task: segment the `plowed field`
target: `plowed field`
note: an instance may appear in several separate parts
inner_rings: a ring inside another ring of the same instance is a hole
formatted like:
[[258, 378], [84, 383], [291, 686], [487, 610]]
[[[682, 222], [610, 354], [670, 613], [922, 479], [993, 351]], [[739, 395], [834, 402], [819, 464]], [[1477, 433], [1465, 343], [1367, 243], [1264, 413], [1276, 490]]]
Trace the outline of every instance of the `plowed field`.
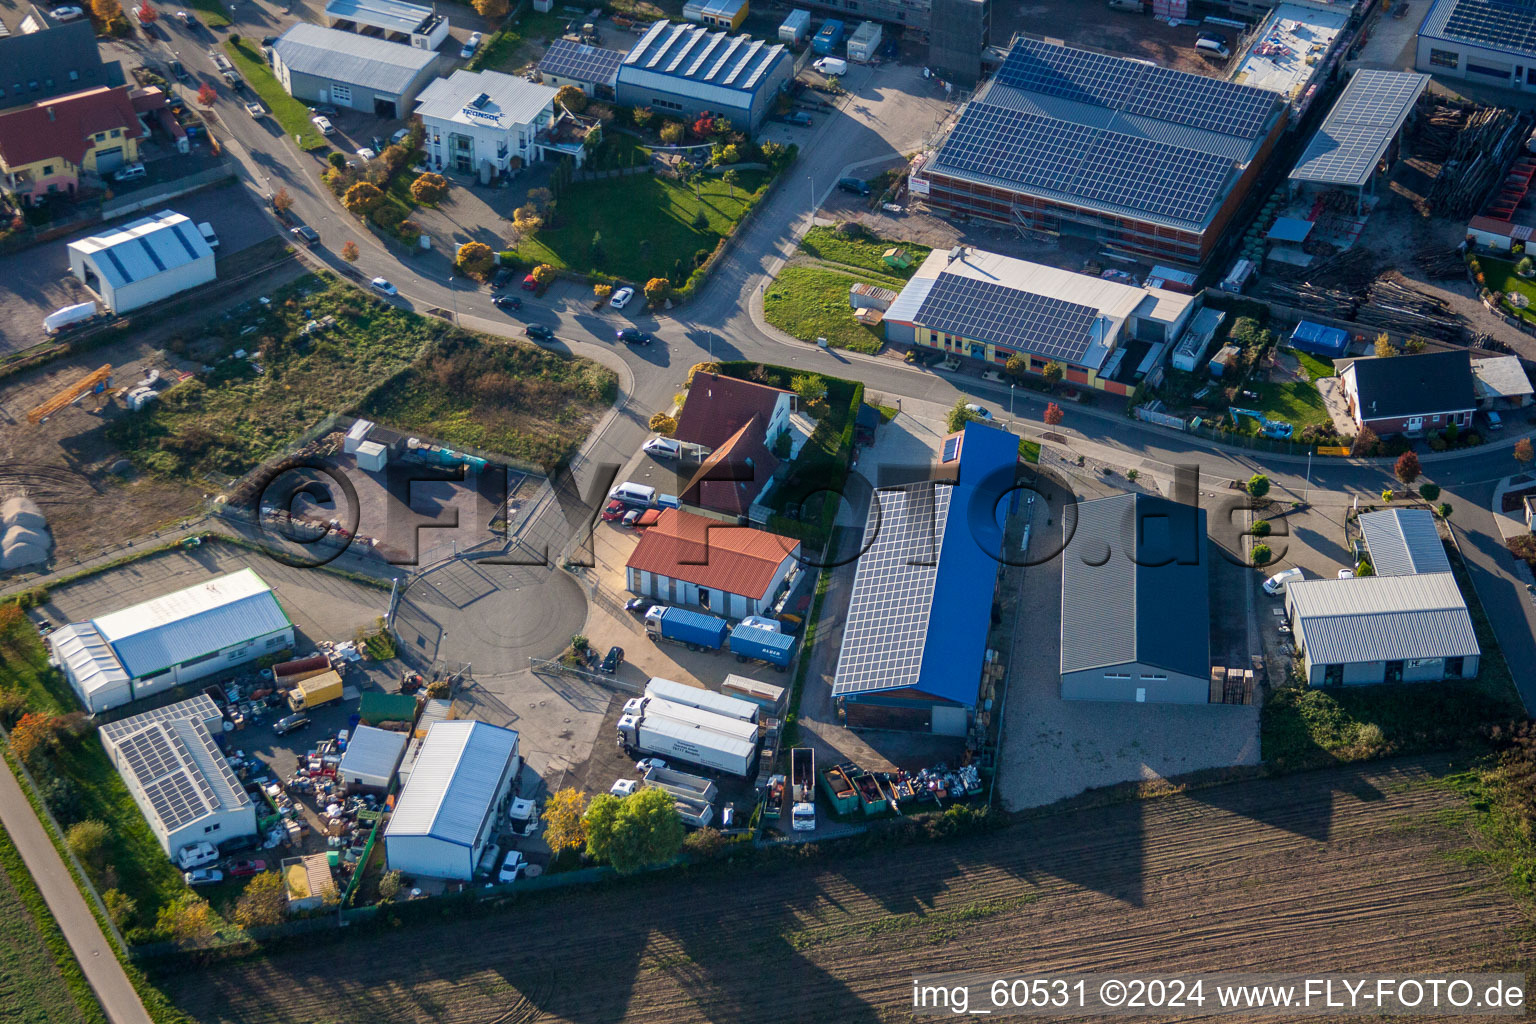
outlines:
[[1186, 796], [1050, 815], [983, 837], [775, 864], [770, 867], [543, 895], [503, 914], [415, 926], [161, 979], [180, 1007], [205, 1022], [496, 1022], [847, 1022], [908, 1020], [912, 975], [940, 971], [1350, 971], [1511, 970], [1536, 960], [1536, 949], [1518, 909], [1492, 878], [1455, 855], [1470, 843], [1459, 798], [1433, 781], [1442, 764], [1429, 758], [1232, 785]]

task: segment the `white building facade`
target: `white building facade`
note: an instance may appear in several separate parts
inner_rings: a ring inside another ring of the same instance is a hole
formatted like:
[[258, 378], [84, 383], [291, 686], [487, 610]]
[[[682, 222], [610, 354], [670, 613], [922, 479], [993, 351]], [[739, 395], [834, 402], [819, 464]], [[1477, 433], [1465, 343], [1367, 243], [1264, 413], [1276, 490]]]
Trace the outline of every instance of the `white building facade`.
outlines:
[[216, 279], [214, 252], [191, 219], [168, 209], [102, 234], [67, 244], [70, 273], [99, 295], [106, 307], [119, 314], [153, 303]]
[[496, 176], [545, 158], [536, 136], [553, 122], [555, 89], [498, 72], [457, 70], [451, 77], [435, 80], [420, 93], [417, 110], [425, 128], [425, 147], [431, 166], [436, 170], [467, 174], [481, 173], [483, 164]]

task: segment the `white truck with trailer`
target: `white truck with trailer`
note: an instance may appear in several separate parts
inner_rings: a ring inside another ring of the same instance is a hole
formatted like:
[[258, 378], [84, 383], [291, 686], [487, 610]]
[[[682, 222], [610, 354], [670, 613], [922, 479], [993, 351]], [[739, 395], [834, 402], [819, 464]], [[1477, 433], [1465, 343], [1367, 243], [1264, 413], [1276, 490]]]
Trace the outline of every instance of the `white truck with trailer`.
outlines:
[[657, 697], [675, 704], [680, 704], [743, 721], [754, 722], [758, 720], [760, 710], [757, 705], [744, 699], [658, 677], [652, 677], [648, 682], [645, 692], [647, 696]]
[[628, 701], [617, 724], [617, 742], [630, 754], [654, 755], [669, 761], [680, 761], [742, 777], [751, 775], [756, 760], [759, 730], [755, 723], [743, 721], [654, 697], [640, 697]]

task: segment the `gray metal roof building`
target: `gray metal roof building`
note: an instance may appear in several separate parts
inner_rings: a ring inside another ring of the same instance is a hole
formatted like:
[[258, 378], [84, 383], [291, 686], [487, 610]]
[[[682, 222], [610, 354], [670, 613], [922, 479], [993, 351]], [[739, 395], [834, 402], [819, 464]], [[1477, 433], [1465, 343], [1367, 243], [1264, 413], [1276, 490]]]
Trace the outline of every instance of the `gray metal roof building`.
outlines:
[[1439, 534], [1434, 515], [1426, 509], [1394, 509], [1361, 514], [1358, 522], [1370, 554], [1370, 562], [1376, 576], [1392, 576], [1451, 572], [1451, 566]]
[[1210, 634], [1206, 515], [1204, 510], [1146, 494], [1124, 494], [1078, 504], [1076, 523], [1063, 522], [1067, 546], [1063, 553], [1060, 655], [1062, 698], [1173, 703], [1208, 703], [1210, 691]]
[[420, 49], [435, 50], [447, 36], [450, 28], [447, 18], [435, 13], [432, 8], [396, 0], [329, 0], [325, 7], [326, 22], [331, 27], [344, 26], [358, 32], [369, 28], [383, 33], [384, 40], [398, 42]]
[[402, 758], [408, 738], [405, 733], [360, 724], [352, 731], [338, 768], [338, 778], [348, 786], [387, 790]]
[[256, 833], [255, 806], [215, 744], [211, 730], [222, 728], [222, 714], [209, 696], [200, 696], [107, 724], [99, 730], [100, 740], [168, 856], [192, 842], [207, 841], [217, 843]]
[[273, 43], [273, 72], [286, 89], [294, 98], [314, 103], [327, 103], [393, 119], [409, 112], [411, 102], [433, 74], [437, 55], [428, 50], [302, 22], [294, 25]]
[[936, 153], [914, 174], [914, 191], [936, 208], [1056, 233], [1068, 222], [1088, 228], [1106, 241], [1129, 250], [1187, 263], [1200, 262], [1209, 251], [1280, 132], [1288, 114], [1281, 94], [1122, 58], [1019, 37], [998, 72], [966, 106]]
[[728, 118], [737, 128], [752, 131], [771, 110], [775, 97], [792, 73], [793, 62], [786, 46], [698, 26], [657, 21], [626, 55], [618, 71], [617, 98], [621, 104], [652, 108], [655, 113], [687, 121], [706, 111]]
[[1468, 610], [1451, 572], [1435, 572], [1423, 574], [1295, 581], [1287, 586], [1286, 603], [1310, 685], [1356, 685], [1475, 677], [1479, 669], [1480, 649]]
[[1458, 78], [1529, 92], [1536, 88], [1536, 6], [1524, 0], [1435, 0], [1422, 21], [1418, 32], [1415, 69], [1441, 77]]
[[119, 314], [145, 306], [216, 279], [216, 258], [208, 243], [188, 217], [170, 210], [162, 210], [155, 214], [109, 230], [101, 234], [71, 242], [66, 246], [71, 273], [97, 293], [108, 308]]
[[431, 725], [385, 832], [388, 867], [410, 874], [467, 880], [473, 876], [479, 857], [495, 835], [494, 823], [521, 765], [517, 732], [476, 721], [440, 721]]
[[1400, 132], [1429, 81], [1427, 74], [1360, 69], [1352, 78], [1311, 139], [1289, 176], [1292, 185], [1313, 184], [1329, 187], [1348, 187], [1365, 192], [1374, 184], [1377, 167]]

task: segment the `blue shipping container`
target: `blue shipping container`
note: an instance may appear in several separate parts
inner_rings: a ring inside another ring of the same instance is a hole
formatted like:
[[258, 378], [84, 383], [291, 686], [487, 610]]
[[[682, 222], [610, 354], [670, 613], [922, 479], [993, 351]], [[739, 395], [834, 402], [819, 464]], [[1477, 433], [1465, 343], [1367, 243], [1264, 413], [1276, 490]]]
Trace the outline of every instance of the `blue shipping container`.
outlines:
[[766, 661], [782, 671], [793, 660], [796, 638], [787, 634], [749, 625], [739, 625], [731, 632], [729, 644], [731, 652], [742, 661], [752, 659]]
[[662, 611], [660, 618], [661, 637], [668, 639], [718, 650], [726, 643], [729, 626], [725, 619], [681, 608], [669, 607]]
[[844, 33], [844, 24], [840, 21], [832, 19], [823, 23], [813, 41], [813, 49], [816, 53], [826, 55], [832, 53], [837, 45], [842, 41]]
[[1316, 355], [1331, 358], [1343, 357], [1347, 353], [1351, 338], [1347, 331], [1307, 321], [1300, 321], [1290, 337], [1290, 347]]

